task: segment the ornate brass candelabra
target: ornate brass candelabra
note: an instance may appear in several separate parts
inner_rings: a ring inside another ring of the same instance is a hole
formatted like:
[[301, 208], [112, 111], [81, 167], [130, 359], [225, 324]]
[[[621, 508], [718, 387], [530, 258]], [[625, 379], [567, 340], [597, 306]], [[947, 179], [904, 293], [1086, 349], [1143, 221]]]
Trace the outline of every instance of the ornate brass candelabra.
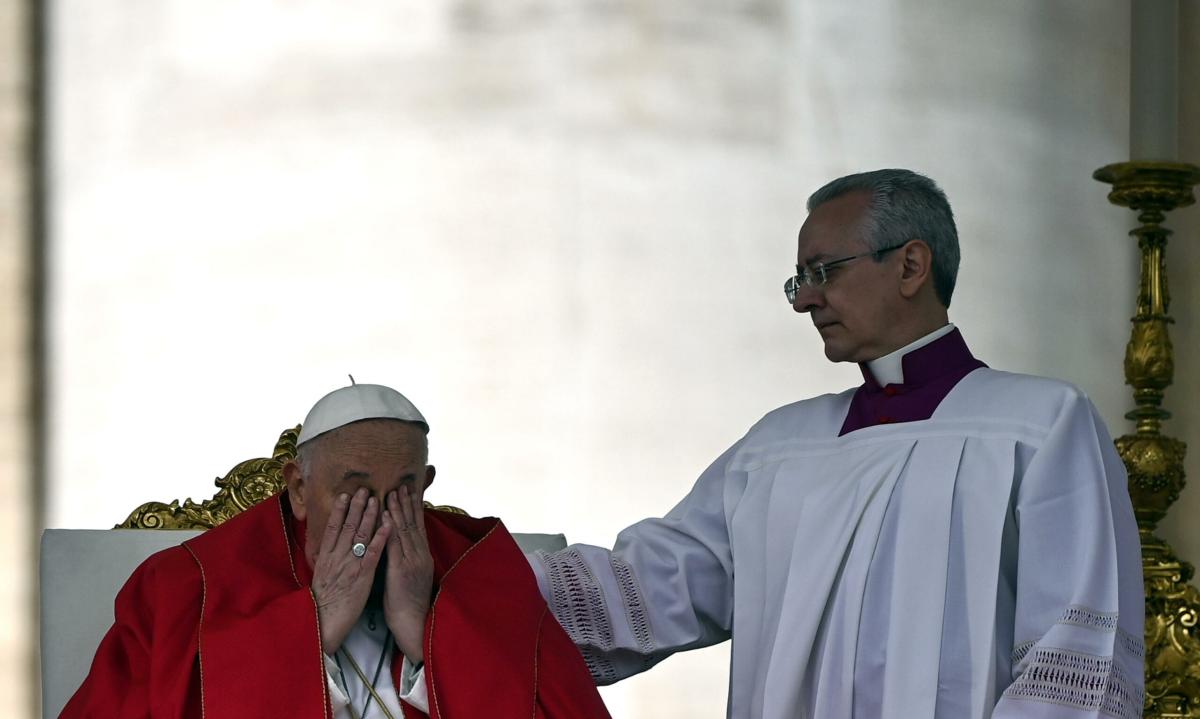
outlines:
[[1129, 489], [1135, 510], [1141, 542], [1146, 601], [1145, 633], [1146, 651], [1146, 718], [1200, 717], [1200, 637], [1196, 636], [1200, 613], [1200, 592], [1189, 584], [1195, 568], [1182, 559], [1153, 531], [1185, 484], [1183, 466], [1186, 444], [1161, 433], [1161, 423], [1171, 415], [1161, 406], [1165, 388], [1173, 382], [1173, 351], [1168, 330], [1170, 323], [1165, 251], [1170, 231], [1161, 225], [1168, 211], [1194, 203], [1192, 187], [1200, 181], [1200, 168], [1191, 164], [1132, 162], [1108, 165], [1094, 172], [1094, 178], [1114, 186], [1107, 198], [1114, 204], [1136, 210], [1141, 226], [1131, 231], [1141, 252], [1140, 279], [1133, 327], [1124, 362], [1126, 383], [1133, 387], [1135, 408], [1124, 416], [1135, 422], [1135, 431], [1116, 440], [1117, 449], [1128, 470]]

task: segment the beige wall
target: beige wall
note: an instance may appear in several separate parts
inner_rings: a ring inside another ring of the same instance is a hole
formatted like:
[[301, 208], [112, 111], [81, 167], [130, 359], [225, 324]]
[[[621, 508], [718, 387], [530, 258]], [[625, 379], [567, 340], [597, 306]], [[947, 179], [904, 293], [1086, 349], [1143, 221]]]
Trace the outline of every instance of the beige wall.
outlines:
[[[668, 509], [706, 464], [762, 413], [783, 402], [855, 383], [854, 369], [826, 365], [807, 322], [788, 313], [780, 291], [806, 194], [831, 175], [896, 164], [927, 171], [946, 187], [958, 215], [965, 262], [952, 314], [980, 357], [995, 367], [1063, 377], [1086, 388], [1118, 435], [1130, 400], [1120, 374], [1136, 273], [1128, 212], [1108, 205], [1090, 171], [1128, 156], [1128, 3], [1123, 0], [965, 4], [950, 0], [763, 2], [698, 7], [693, 3], [360, 3], [352, 16], [339, 3], [221, 2], [94, 3], [57, 0], [54, 296], [51, 526], [108, 526], [141, 501], [211, 494], [211, 478], [240, 459], [268, 452], [275, 435], [346, 374], [400, 386], [430, 415], [439, 480], [433, 499], [503, 516], [516, 530], [566, 530], [573, 539], [606, 545], [624, 524]], [[617, 717], [719, 716], [724, 702], [726, 649], [684, 655], [606, 693]], [[1191, 475], [1197, 477], [1200, 419], [1192, 408], [1200, 343], [1191, 279], [1200, 275], [1196, 210], [1179, 212], [1171, 251], [1178, 377], [1167, 404], [1178, 413], [1169, 429], [1192, 444]], [[1185, 517], [1200, 501], [1188, 490], [1164, 530], [1188, 558], [1200, 560], [1200, 530]], [[28, 628], [11, 621], [0, 658], [0, 681], [19, 675]], [[0, 314], [1, 350], [18, 378], [23, 313]], [[1200, 158], [1195, 92], [1182, 102], [1185, 157]], [[21, 272], [19, 231], [0, 224], [1, 256]], [[1183, 42], [1185, 87], [1198, 87], [1196, 42]], [[21, 491], [19, 465], [0, 473], [0, 491]], [[0, 571], [11, 572], [28, 550], [19, 539]], [[20, 428], [0, 433], [23, 463]], [[1194, 3], [1184, 3], [1191, 38], [1200, 37]], [[16, 102], [4, 78], [4, 132]], [[28, 583], [5, 583], [15, 607]], [[16, 382], [3, 411], [22, 411]]]
[[[211, 494], [211, 478], [242, 458], [263, 454], [320, 394], [344, 383], [345, 374], [399, 386], [429, 415], [439, 479], [431, 498], [504, 517], [518, 531], [563, 530], [576, 541], [608, 545], [621, 526], [668, 510], [707, 464], [761, 415], [779, 404], [859, 382], [855, 367], [828, 365], [808, 320], [789, 311], [782, 294], [807, 193], [832, 176], [866, 168], [909, 165], [940, 180], [956, 208], [965, 258], [951, 315], [981, 358], [999, 368], [1059, 376], [1083, 386], [1110, 419], [1127, 405], [1119, 374], [1135, 275], [1124, 210], [1109, 206], [1091, 170], [1127, 156], [1128, 5], [1126, 0], [982, 3], [900, 0], [718, 3], [359, 2], [351, 15], [341, 3], [227, 0], [94, 3], [58, 0], [56, 14], [52, 300], [51, 525], [106, 527], [144, 500]], [[617, 717], [718, 716], [725, 701], [727, 647], [676, 656], [648, 674], [604, 691]]]
[[[1183, 559], [1196, 563], [1200, 562], [1200, 458], [1200, 284], [1200, 210], [1194, 206], [1174, 211], [1167, 224], [1175, 231], [1168, 248], [1168, 268], [1172, 301], [1171, 311], [1177, 322], [1171, 331], [1175, 350], [1176, 372], [1175, 385], [1169, 389], [1165, 403], [1175, 417], [1164, 426], [1164, 432], [1187, 442], [1189, 449], [1184, 468], [1191, 482], [1162, 524], [1160, 534], [1173, 545]], [[1180, 158], [1200, 166], [1200, 2], [1181, 2], [1180, 81]]]
[[0, 2], [0, 717], [33, 716], [32, 643], [35, 633], [32, 610], [32, 523], [29, 490], [28, 367], [29, 293], [31, 289], [26, 231], [28, 186], [26, 131], [29, 123], [26, 2]]

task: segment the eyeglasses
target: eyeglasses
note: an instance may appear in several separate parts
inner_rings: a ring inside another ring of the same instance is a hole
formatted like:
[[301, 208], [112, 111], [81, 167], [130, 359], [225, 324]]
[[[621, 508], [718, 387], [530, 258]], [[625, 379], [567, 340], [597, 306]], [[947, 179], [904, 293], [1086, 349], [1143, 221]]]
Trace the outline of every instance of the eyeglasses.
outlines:
[[829, 271], [856, 259], [872, 255], [880, 257], [888, 252], [902, 248], [907, 242], [898, 245], [871, 251], [826, 262], [818, 262], [810, 267], [805, 265], [796, 264], [796, 274], [785, 281], [784, 290], [789, 304], [794, 304], [797, 291], [801, 285], [816, 288], [824, 286], [829, 280]]

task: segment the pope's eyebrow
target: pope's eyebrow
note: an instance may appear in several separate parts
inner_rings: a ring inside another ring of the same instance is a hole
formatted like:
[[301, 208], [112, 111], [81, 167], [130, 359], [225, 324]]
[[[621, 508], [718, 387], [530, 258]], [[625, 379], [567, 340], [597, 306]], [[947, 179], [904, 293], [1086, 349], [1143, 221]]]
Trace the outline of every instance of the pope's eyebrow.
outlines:
[[[340, 480], [344, 483], [357, 480], [361, 481], [370, 479], [370, 473], [362, 470], [350, 469], [345, 472]], [[400, 478], [400, 482], [412, 482], [416, 480], [418, 476], [414, 473], [410, 472]]]

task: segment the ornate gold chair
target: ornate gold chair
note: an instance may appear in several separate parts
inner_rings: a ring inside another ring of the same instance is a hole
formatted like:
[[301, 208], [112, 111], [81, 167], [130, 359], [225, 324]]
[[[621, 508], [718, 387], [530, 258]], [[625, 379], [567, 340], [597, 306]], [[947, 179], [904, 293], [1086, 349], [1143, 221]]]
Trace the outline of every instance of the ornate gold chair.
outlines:
[[[113, 621], [113, 599], [133, 570], [149, 555], [179, 543], [217, 525], [283, 490], [282, 470], [287, 461], [295, 456], [299, 425], [282, 433], [270, 457], [245, 460], [214, 482], [219, 489], [212, 498], [198, 503], [191, 500], [143, 503], [113, 530], [47, 529], [42, 536], [40, 567], [41, 601], [41, 652], [43, 716], [57, 716], [88, 672], [96, 648]], [[567, 546], [562, 534], [513, 534], [519, 546], [527, 552], [542, 549], [552, 551]], [[437, 509], [465, 514], [462, 509], [439, 505]]]

